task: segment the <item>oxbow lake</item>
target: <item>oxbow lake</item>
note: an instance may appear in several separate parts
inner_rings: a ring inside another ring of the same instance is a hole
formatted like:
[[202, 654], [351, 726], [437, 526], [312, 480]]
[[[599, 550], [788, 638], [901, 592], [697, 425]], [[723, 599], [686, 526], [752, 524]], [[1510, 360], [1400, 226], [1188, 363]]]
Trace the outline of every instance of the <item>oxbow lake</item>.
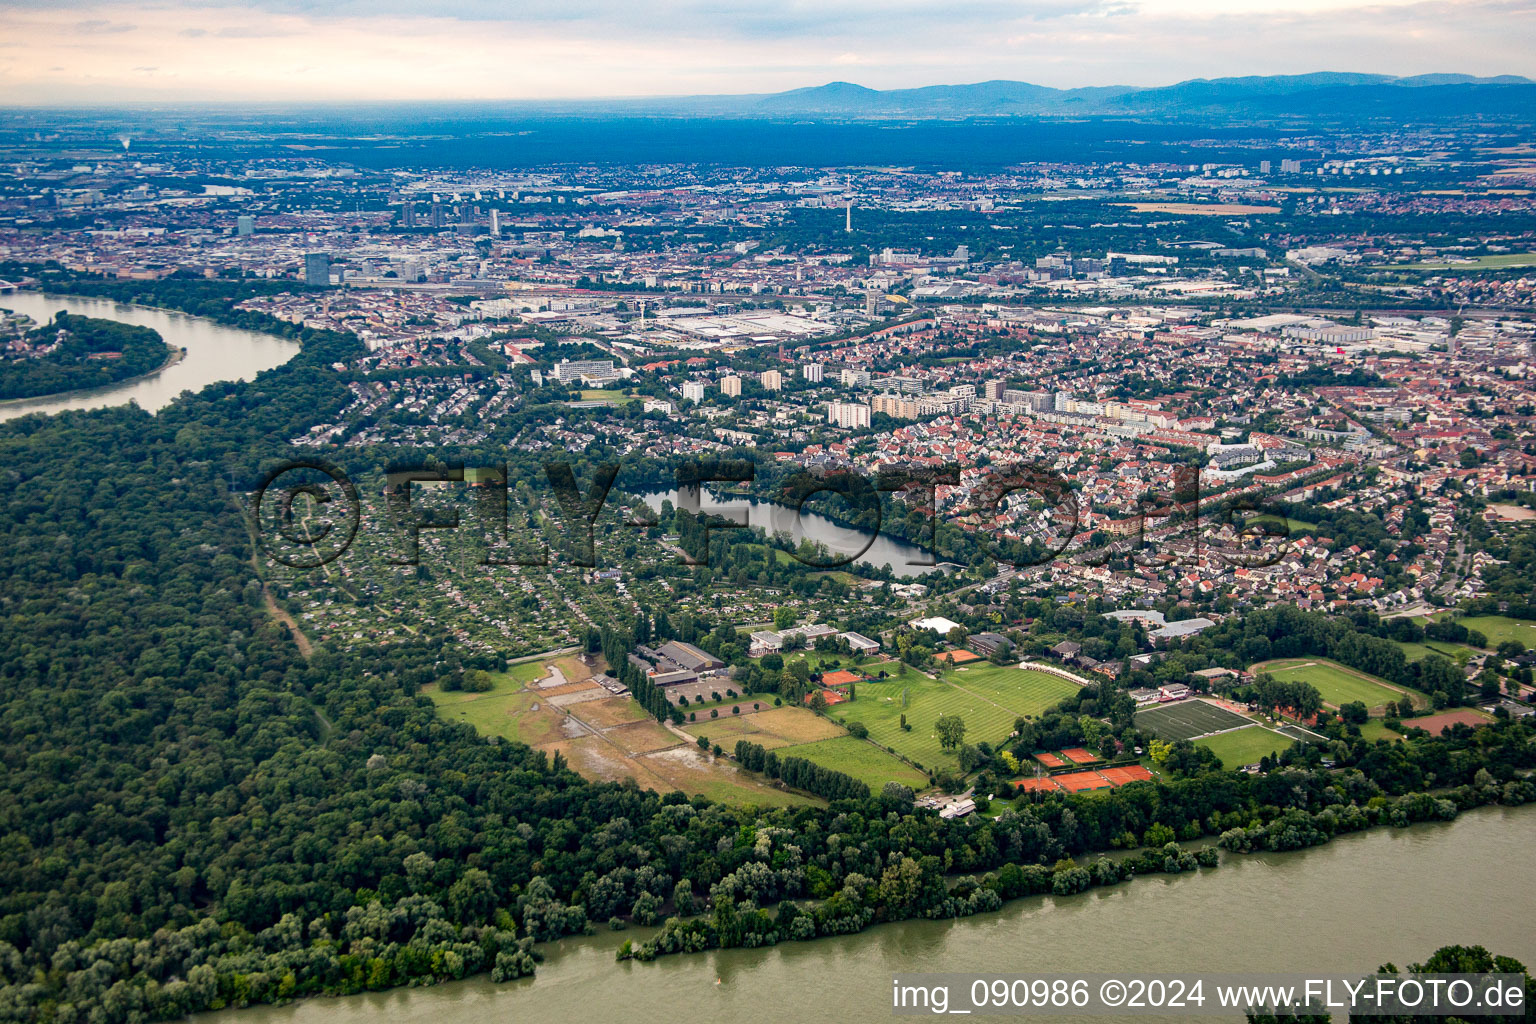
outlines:
[[71, 409], [92, 409], [128, 404], [131, 400], [149, 412], [159, 411], [184, 391], [197, 391], [217, 381], [252, 380], [259, 372], [282, 365], [300, 352], [299, 343], [272, 335], [224, 326], [207, 319], [162, 309], [121, 303], [106, 299], [20, 291], [0, 295], [0, 307], [26, 314], [42, 325], [60, 311], [148, 327], [157, 331], [168, 345], [186, 351], [179, 361], [155, 373], [103, 387], [56, 395], [0, 402], [0, 421], [36, 412], [53, 413]]
[[[829, 553], [826, 557], [829, 562], [852, 556], [851, 563], [878, 567], [888, 565], [896, 577], [916, 577], [934, 569], [932, 556], [920, 548], [884, 534], [878, 534], [871, 540], [867, 532], [843, 526], [828, 517], [809, 512], [798, 514], [788, 506], [726, 493], [716, 493], [705, 488], [701, 503], [702, 511], [715, 513], [763, 530], [767, 533], [789, 533], [797, 545], [804, 537], [824, 545]], [[648, 493], [641, 498], [652, 508], [659, 511], [663, 500], [678, 504], [677, 491]]]

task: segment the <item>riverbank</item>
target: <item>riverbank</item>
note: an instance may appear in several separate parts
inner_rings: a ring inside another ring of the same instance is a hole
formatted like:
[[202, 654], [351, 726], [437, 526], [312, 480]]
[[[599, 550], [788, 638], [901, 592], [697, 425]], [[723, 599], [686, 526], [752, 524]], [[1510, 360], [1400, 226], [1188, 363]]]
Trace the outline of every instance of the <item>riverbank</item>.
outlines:
[[24, 398], [14, 398], [0, 402], [0, 421], [39, 412], [50, 414], [72, 409], [90, 409], [134, 403], [153, 414], [187, 391], [195, 392], [215, 382], [253, 379], [259, 373], [282, 365], [299, 354], [300, 343], [279, 336], [226, 325], [205, 317], [159, 307], [128, 304], [109, 298], [37, 291], [20, 291], [5, 295], [3, 305], [43, 323], [59, 311], [153, 329], [173, 351], [152, 371], [99, 387]]
[[107, 393], [114, 389], [149, 380], [158, 376], [183, 361], [187, 354], [187, 348], [168, 345], [168, 353], [164, 361], [153, 369], [106, 384], [55, 392], [4, 399], [0, 399], [0, 410], [13, 406], [47, 400], [64, 400], [74, 398], [87, 398], [94, 395]]
[[[1508, 884], [1536, 865], [1529, 838], [1536, 814], [1531, 807], [1470, 810], [1457, 821], [1357, 833], [1305, 851], [1223, 856], [1220, 871], [1153, 876], [1072, 896], [1040, 895], [1009, 901], [998, 912], [956, 921], [915, 920], [879, 925], [832, 942], [787, 943], [768, 948], [719, 950], [645, 964], [613, 962], [619, 939], [654, 937], [653, 927], [564, 939], [542, 945], [545, 958], [535, 977], [497, 985], [487, 974], [425, 988], [399, 989], [198, 1016], [198, 1024], [489, 1024], [514, 1018], [527, 1024], [564, 1024], [576, 1013], [614, 1016], [641, 1024], [674, 1024], [680, 1007], [702, 1019], [761, 1024], [832, 1019], [859, 1024], [888, 1021], [891, 978], [905, 972], [1082, 972], [1371, 970], [1385, 962], [1414, 962], [1448, 942], [1476, 943], [1531, 964], [1536, 961], [1536, 933], [1528, 927], [1536, 902], [1531, 888]], [[1063, 1024], [1119, 1024], [1121, 1017], [1061, 1018]]]

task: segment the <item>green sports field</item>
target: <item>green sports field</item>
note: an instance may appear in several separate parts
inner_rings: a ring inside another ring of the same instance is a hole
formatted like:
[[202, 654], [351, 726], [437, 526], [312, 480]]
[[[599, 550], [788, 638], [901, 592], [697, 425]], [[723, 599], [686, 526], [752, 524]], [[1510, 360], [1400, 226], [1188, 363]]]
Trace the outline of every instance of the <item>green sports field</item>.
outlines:
[[1211, 749], [1222, 761], [1225, 768], [1234, 769], [1259, 762], [1266, 755], [1276, 754], [1292, 745], [1293, 741], [1289, 738], [1259, 725], [1253, 725], [1195, 741], [1200, 745]]
[[1041, 671], [1020, 669], [1014, 665], [1000, 666], [979, 662], [944, 671], [943, 679], [949, 683], [1023, 716], [1034, 717], [1076, 692], [1080, 687], [1069, 680]]
[[1517, 641], [1527, 648], [1536, 648], [1536, 623], [1497, 615], [1489, 616], [1460, 616], [1456, 621], [1470, 630], [1475, 630], [1483, 634], [1491, 647], [1497, 647], [1500, 643], [1511, 640]]
[[[857, 684], [857, 700], [833, 706], [831, 716], [866, 725], [874, 742], [891, 748], [927, 769], [952, 770], [957, 767], [956, 754], [942, 751], [933, 726], [943, 714], [959, 715], [967, 724], [966, 743], [1003, 741], [1012, 733], [1016, 717], [1037, 715], [1077, 689], [1070, 681], [1036, 671], [979, 664], [974, 668], [946, 672], [944, 680], [935, 681], [909, 671], [907, 677]], [[899, 728], [902, 713], [912, 727], [908, 732]]]
[[1240, 728], [1249, 723], [1251, 719], [1197, 699], [1157, 705], [1135, 712], [1136, 726], [1166, 741], [1190, 739], [1213, 732]]
[[827, 768], [842, 772], [867, 784], [876, 794], [886, 782], [895, 781], [917, 790], [928, 787], [928, 778], [885, 751], [868, 742], [850, 737], [845, 736], [802, 745], [779, 748], [776, 752], [780, 757], [800, 757]]
[[1390, 702], [1400, 701], [1406, 693], [1373, 677], [1330, 661], [1318, 658], [1297, 658], [1263, 663], [1252, 666], [1249, 670], [1255, 674], [1266, 673], [1279, 680], [1304, 682], [1316, 687], [1325, 702], [1335, 705], [1358, 701], [1370, 708], [1378, 708]]

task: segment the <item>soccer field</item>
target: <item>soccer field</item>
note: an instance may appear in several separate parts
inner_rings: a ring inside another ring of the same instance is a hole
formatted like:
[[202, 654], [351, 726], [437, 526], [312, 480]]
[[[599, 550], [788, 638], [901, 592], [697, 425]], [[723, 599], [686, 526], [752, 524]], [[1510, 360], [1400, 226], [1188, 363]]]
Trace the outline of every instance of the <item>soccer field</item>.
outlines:
[[1196, 741], [1200, 745], [1210, 749], [1222, 760], [1224, 768], [1235, 769], [1259, 762], [1264, 756], [1276, 754], [1292, 745], [1294, 741], [1288, 737], [1258, 725], [1246, 727]]
[[1306, 682], [1317, 689], [1325, 702], [1336, 706], [1355, 701], [1363, 703], [1369, 708], [1379, 708], [1387, 703], [1401, 700], [1405, 693], [1368, 675], [1323, 659], [1307, 658], [1261, 663], [1250, 668], [1255, 674], [1266, 673], [1279, 680]]
[[1190, 739], [1210, 733], [1250, 724], [1250, 719], [1199, 700], [1184, 700], [1137, 711], [1135, 717], [1136, 725], [1166, 741]]

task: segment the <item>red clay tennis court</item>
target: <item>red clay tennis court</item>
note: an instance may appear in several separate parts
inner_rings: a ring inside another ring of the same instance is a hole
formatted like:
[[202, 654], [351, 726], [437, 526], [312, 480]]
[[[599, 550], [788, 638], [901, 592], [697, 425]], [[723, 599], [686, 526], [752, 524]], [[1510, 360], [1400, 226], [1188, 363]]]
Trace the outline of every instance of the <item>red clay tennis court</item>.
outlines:
[[1130, 766], [1110, 767], [1099, 769], [1098, 773], [1115, 786], [1124, 785], [1131, 782], [1149, 780], [1153, 777], [1148, 769], [1140, 765], [1128, 765]]
[[1084, 748], [1071, 748], [1062, 750], [1061, 753], [1064, 757], [1077, 764], [1089, 764], [1101, 760], [1098, 756], [1094, 755]]
[[1050, 753], [1038, 753], [1034, 755], [1034, 759], [1049, 768], [1064, 767], [1069, 763], [1054, 754]]
[[1051, 780], [1069, 792], [1076, 792], [1107, 787], [1111, 784], [1099, 773], [1091, 771], [1067, 773], [1053, 776]]

